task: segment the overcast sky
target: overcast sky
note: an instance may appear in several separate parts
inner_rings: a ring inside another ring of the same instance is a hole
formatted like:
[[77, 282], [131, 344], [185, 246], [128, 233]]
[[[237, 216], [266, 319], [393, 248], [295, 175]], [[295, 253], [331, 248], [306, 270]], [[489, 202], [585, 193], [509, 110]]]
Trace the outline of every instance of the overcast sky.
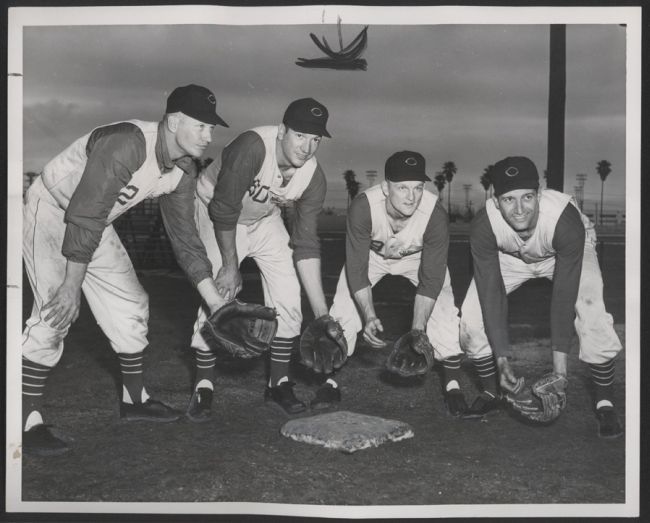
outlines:
[[[324, 139], [317, 155], [329, 179], [328, 206], [345, 207], [346, 193], [341, 173], [351, 168], [365, 188], [367, 169], [382, 172], [385, 159], [396, 150], [409, 149], [423, 153], [431, 176], [447, 161], [454, 161], [459, 171], [452, 183], [452, 204], [464, 206], [463, 184], [472, 184], [471, 198], [475, 208], [481, 206], [485, 196], [478, 180], [485, 167], [508, 155], [529, 155], [542, 173], [546, 163], [549, 51], [549, 25], [369, 25], [366, 72], [300, 68], [294, 63], [297, 57], [314, 58], [322, 56], [308, 36], [311, 31], [338, 46], [337, 24], [317, 25], [139, 25], [26, 27], [23, 40], [24, 170], [40, 171], [48, 159], [95, 126], [130, 118], [158, 120], [162, 115], [167, 96], [175, 86], [196, 83], [210, 87], [218, 99], [218, 112], [230, 125], [230, 129], [217, 128], [208, 156], [216, 157], [224, 144], [249, 127], [279, 123], [289, 101], [310, 95], [329, 107], [331, 140]], [[576, 173], [588, 173], [584, 199], [596, 202], [600, 197], [600, 181], [594, 167], [600, 159], [611, 161], [612, 172], [605, 185], [605, 204], [623, 208], [625, 192], [625, 28], [618, 25], [572, 25], [567, 26], [567, 74], [565, 192], [573, 192]], [[364, 25], [347, 25], [343, 19], [343, 40], [348, 43]]]

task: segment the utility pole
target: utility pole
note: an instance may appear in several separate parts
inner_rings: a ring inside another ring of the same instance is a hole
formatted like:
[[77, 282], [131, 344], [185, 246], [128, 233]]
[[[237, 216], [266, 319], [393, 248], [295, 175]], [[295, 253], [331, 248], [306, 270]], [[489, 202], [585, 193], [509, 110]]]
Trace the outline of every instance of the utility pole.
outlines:
[[547, 187], [562, 192], [564, 184], [565, 121], [566, 87], [566, 24], [552, 24], [550, 28], [550, 53], [548, 123], [547, 156]]

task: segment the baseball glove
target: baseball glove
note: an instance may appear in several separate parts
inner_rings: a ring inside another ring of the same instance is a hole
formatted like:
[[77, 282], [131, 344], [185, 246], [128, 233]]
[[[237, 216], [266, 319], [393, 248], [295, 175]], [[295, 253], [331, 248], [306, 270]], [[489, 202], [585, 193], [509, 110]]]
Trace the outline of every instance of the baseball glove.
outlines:
[[237, 300], [233, 300], [216, 311], [208, 317], [200, 331], [209, 348], [214, 352], [225, 352], [232, 357], [247, 359], [258, 357], [268, 350], [277, 330], [276, 310], [262, 305], [246, 303]]
[[343, 366], [347, 358], [348, 350], [347, 343], [340, 324], [329, 315], [323, 315], [310, 323], [302, 334], [300, 341], [300, 350], [301, 360], [304, 365], [318, 373], [329, 374]]
[[540, 378], [529, 387], [525, 387], [522, 391], [517, 394], [507, 393], [506, 398], [508, 403], [514, 411], [525, 419], [533, 422], [542, 424], [549, 423], [557, 419], [566, 406], [567, 401], [566, 396], [566, 392], [568, 385], [568, 381], [566, 377], [555, 373], [548, 373]]
[[413, 329], [399, 338], [394, 344], [392, 350], [387, 359], [386, 366], [389, 371], [403, 377], [411, 377], [425, 374], [430, 370], [433, 365], [434, 359], [434, 350], [425, 332], [415, 329]]

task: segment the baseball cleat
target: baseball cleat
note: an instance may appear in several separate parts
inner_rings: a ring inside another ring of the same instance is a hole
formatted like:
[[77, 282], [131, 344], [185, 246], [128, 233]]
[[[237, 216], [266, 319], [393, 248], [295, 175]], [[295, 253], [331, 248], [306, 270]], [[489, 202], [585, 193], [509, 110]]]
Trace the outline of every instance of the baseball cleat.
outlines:
[[599, 429], [598, 436], [604, 439], [613, 439], [623, 435], [623, 429], [614, 408], [609, 406], [598, 408], [596, 412], [599, 425]]
[[195, 390], [190, 400], [186, 413], [187, 418], [194, 422], [200, 423], [209, 421], [212, 417], [211, 409], [213, 397], [213, 390], [206, 388], [200, 388]]
[[476, 398], [472, 404], [462, 415], [462, 419], [474, 419], [481, 418], [488, 413], [500, 409], [500, 404], [499, 399], [483, 392]]
[[317, 389], [314, 399], [310, 403], [311, 408], [315, 410], [323, 410], [332, 407], [336, 404], [341, 402], [341, 393], [339, 388], [326, 383]]
[[52, 434], [48, 425], [43, 424], [39, 424], [24, 432], [23, 431], [22, 444], [23, 453], [28, 455], [47, 456], [55, 456], [67, 452], [71, 449], [66, 442]]
[[179, 413], [173, 409], [161, 402], [150, 398], [146, 402], [142, 403], [132, 404], [121, 402], [120, 409], [120, 418], [127, 421], [134, 421], [139, 420], [143, 421], [166, 422], [171, 422], [179, 419]]
[[449, 414], [453, 417], [460, 417], [468, 410], [468, 406], [461, 390], [457, 389], [452, 389], [445, 394], [445, 401], [447, 408]]
[[291, 415], [303, 412], [307, 409], [306, 405], [296, 398], [293, 391], [293, 386], [295, 383], [290, 381], [286, 381], [275, 387], [266, 387], [264, 397], [266, 402], [273, 406], [280, 407], [285, 414]]

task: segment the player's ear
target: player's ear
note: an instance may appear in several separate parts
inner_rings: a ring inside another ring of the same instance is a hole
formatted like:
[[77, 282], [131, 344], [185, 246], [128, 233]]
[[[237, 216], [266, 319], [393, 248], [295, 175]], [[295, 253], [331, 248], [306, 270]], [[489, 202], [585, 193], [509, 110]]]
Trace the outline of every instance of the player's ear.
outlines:
[[282, 140], [283, 139], [287, 132], [287, 128], [285, 124], [284, 123], [280, 123], [278, 126], [278, 132], [277, 136], [278, 140]]
[[165, 116], [167, 129], [173, 133], [177, 131], [181, 117], [180, 113], [170, 113]]
[[388, 196], [388, 182], [385, 180], [381, 182], [381, 187], [382, 191], [385, 196]]
[[500, 209], [499, 204], [498, 197], [494, 195], [492, 195], [491, 198], [493, 201], [497, 209]]

